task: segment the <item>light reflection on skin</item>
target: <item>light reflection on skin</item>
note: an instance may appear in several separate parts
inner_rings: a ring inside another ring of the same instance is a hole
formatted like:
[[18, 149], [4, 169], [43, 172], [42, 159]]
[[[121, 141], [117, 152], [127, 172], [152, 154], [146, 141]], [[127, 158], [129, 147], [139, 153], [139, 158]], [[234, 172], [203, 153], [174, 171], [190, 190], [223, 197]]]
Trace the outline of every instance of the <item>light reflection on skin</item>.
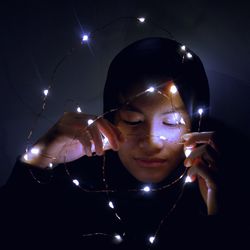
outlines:
[[[146, 93], [138, 97], [120, 110], [116, 116], [116, 124], [126, 138], [125, 142], [121, 145], [118, 154], [122, 163], [129, 172], [138, 180], [144, 182], [156, 183], [161, 181], [171, 174], [172, 171], [177, 168], [180, 163], [185, 157], [183, 150], [183, 145], [179, 144], [182, 135], [190, 131], [190, 120], [182, 100], [178, 92], [169, 99], [157, 93]], [[168, 91], [172, 84], [168, 83], [161, 90], [164, 94], [169, 95]], [[138, 92], [134, 91], [129, 94], [132, 96], [136, 95]], [[185, 123], [181, 122], [181, 118]], [[175, 122], [179, 120], [178, 124]]]

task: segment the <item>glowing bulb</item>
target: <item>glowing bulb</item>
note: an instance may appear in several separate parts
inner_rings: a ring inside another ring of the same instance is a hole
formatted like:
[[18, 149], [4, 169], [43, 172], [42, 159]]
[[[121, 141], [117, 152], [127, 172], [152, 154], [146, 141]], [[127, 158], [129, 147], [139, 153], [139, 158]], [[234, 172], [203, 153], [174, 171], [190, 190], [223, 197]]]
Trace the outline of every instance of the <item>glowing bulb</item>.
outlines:
[[117, 242], [121, 242], [122, 241], [122, 237], [118, 234], [117, 234], [115, 235], [114, 236], [114, 237], [116, 241]]
[[192, 153], [192, 149], [187, 147], [184, 151], [186, 157], [187, 157]]
[[192, 181], [193, 180], [189, 177], [191, 176], [187, 176], [185, 180], [185, 183], [191, 183]]
[[109, 201], [109, 207], [113, 209], [114, 209], [114, 205], [112, 201]]
[[32, 154], [38, 155], [40, 151], [38, 148], [32, 148], [31, 151]]
[[153, 87], [151, 87], [147, 89], [146, 92], [154, 92], [155, 90], [155, 88]]
[[53, 164], [51, 163], [49, 163], [49, 168], [53, 168]]
[[77, 110], [77, 112], [80, 113], [83, 111], [81, 109], [78, 105]]
[[148, 192], [151, 191], [150, 187], [149, 186], [145, 186], [143, 189], [144, 192]]
[[165, 140], [166, 140], [166, 137], [164, 136], [160, 136], [160, 139]]
[[150, 236], [149, 239], [149, 241], [152, 245], [155, 239], [155, 237], [154, 236]]
[[144, 23], [145, 22], [145, 18], [143, 17], [139, 17], [141, 18], [136, 18], [142, 23]]
[[177, 92], [177, 89], [175, 85], [172, 85], [170, 89], [170, 91], [173, 95], [174, 94]]
[[95, 120], [89, 119], [88, 121], [88, 125], [91, 125], [94, 121]]
[[28, 161], [28, 154], [26, 154], [22, 157], [27, 161]]
[[181, 48], [182, 51], [185, 51], [186, 50], [186, 46], [184, 45], [182, 45]]
[[188, 58], [192, 58], [193, 57], [191, 53], [188, 52], [187, 55]]
[[79, 186], [79, 181], [76, 179], [74, 179], [73, 182], [76, 186]]
[[87, 36], [86, 34], [82, 36], [82, 41], [84, 42], [88, 41], [89, 38], [88, 35]]
[[198, 111], [199, 115], [202, 115], [204, 111], [202, 108], [199, 108]]
[[43, 92], [45, 96], [47, 96], [49, 91], [48, 89], [45, 89]]
[[181, 117], [180, 122], [181, 124], [185, 125], [185, 121], [184, 121], [183, 117]]

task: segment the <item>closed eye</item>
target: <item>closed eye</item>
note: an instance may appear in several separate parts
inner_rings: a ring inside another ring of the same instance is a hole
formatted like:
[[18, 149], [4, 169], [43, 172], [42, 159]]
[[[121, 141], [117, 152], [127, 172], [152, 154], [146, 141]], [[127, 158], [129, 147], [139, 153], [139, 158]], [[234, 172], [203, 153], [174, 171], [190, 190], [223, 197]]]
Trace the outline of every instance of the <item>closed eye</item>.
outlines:
[[137, 125], [141, 123], [143, 121], [132, 121], [134, 122], [131, 121], [123, 120], [123, 122], [129, 125], [133, 125], [131, 126], [136, 125]]

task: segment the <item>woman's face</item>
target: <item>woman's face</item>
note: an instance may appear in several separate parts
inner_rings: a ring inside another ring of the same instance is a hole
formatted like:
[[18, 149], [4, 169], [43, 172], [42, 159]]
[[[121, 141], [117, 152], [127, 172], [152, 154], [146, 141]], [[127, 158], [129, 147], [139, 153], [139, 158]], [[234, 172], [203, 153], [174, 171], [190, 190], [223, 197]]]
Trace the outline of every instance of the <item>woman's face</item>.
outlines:
[[[182, 135], [190, 130], [190, 120], [182, 100], [178, 92], [172, 94], [170, 89], [173, 84], [168, 82], [163, 88], [159, 89], [164, 95], [157, 93], [157, 89], [153, 92], [148, 92], [135, 98], [128, 104], [123, 107], [116, 115], [116, 124], [126, 138], [125, 142], [121, 145], [118, 154], [121, 161], [128, 171], [137, 179], [142, 182], [157, 183], [161, 181], [168, 176], [175, 170], [184, 158], [183, 145], [180, 144]], [[133, 90], [129, 97], [134, 97], [138, 92]]]

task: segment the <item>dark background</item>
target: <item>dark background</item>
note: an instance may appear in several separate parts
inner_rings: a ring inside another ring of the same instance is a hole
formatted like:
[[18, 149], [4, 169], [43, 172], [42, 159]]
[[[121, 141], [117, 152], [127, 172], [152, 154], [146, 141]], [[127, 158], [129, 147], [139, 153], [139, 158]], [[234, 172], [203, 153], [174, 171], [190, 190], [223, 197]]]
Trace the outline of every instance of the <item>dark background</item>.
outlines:
[[[249, 135], [250, 135], [249, 117], [250, 111], [250, 9], [248, 1], [218, 1], [170, 0], [100, 1], [96, 0], [86, 1], [37, 1], [1, 1], [0, 29], [1, 33], [0, 46], [1, 50], [0, 59], [0, 83], [1, 101], [0, 110], [1, 114], [0, 131], [0, 186], [4, 184], [11, 172], [14, 163], [17, 156], [23, 153], [26, 147], [26, 139], [36, 114], [41, 110], [43, 96], [42, 91], [47, 87], [54, 68], [58, 62], [71, 48], [80, 45], [82, 32], [90, 32], [121, 16], [144, 16], [171, 32], [177, 40], [186, 45], [199, 55], [203, 62], [210, 82], [211, 96], [211, 114], [217, 118]], [[85, 113], [102, 114], [102, 92], [109, 63], [118, 51], [128, 44], [138, 39], [149, 36], [168, 36], [164, 32], [149, 23], [140, 24], [135, 21], [121, 20], [99, 32], [90, 41], [89, 45], [85, 46], [66, 60], [57, 72], [55, 84], [48, 97], [47, 109], [35, 128], [35, 132], [32, 138], [32, 142], [50, 127], [61, 115], [66, 110], [74, 110], [75, 104], [66, 99], [72, 99], [79, 103]]]

